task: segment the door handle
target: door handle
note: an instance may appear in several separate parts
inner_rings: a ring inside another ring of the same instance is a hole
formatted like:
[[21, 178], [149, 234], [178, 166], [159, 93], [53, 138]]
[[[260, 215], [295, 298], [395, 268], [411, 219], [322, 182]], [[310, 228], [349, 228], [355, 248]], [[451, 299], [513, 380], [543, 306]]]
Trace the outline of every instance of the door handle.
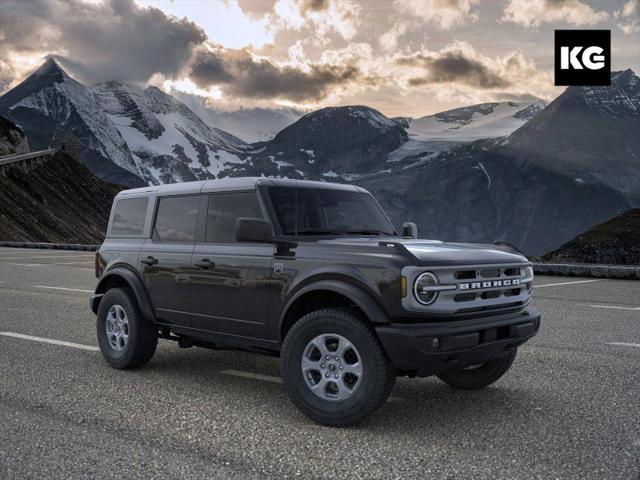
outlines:
[[156, 265], [158, 262], [158, 260], [152, 256], [149, 256], [141, 260], [141, 263], [151, 266]]
[[215, 267], [215, 263], [208, 259], [203, 259], [200, 261], [194, 262], [194, 266], [204, 269], [214, 268]]

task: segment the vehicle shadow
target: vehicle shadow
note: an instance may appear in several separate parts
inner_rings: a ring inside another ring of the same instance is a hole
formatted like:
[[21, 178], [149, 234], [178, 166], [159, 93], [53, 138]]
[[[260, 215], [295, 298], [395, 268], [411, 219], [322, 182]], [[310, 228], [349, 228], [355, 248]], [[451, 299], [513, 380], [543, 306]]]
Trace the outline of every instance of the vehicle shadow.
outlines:
[[[388, 434], [390, 429], [397, 432], [445, 428], [450, 432], [458, 428], [464, 433], [468, 433], [470, 427], [491, 431], [493, 425], [501, 425], [506, 415], [517, 422], [519, 418], [523, 421], [539, 415], [541, 409], [553, 408], [543, 394], [518, 382], [510, 382], [508, 375], [495, 384], [482, 390], [474, 391], [455, 390], [434, 377], [419, 379], [398, 378], [390, 399], [370, 418], [359, 427], [373, 430], [382, 429]], [[257, 399], [272, 412], [279, 410], [295, 424], [314, 424], [286, 401], [282, 386], [274, 381], [265, 381], [237, 376], [232, 372], [242, 372], [279, 378], [278, 359], [248, 353], [229, 351], [214, 351], [195, 348], [187, 350], [164, 346], [145, 369], [138, 371], [140, 375], [159, 375], [163, 381], [170, 379], [177, 387], [199, 392], [203, 395], [214, 394], [225, 388], [233, 389], [234, 394]]]

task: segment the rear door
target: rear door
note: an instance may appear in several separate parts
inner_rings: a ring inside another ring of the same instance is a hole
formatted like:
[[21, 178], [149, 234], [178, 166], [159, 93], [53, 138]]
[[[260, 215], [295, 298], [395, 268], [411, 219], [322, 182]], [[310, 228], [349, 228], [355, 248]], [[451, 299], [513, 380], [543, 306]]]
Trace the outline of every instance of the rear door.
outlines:
[[193, 326], [200, 329], [235, 336], [266, 339], [268, 334], [268, 304], [269, 294], [272, 289], [271, 281], [272, 263], [275, 248], [273, 244], [257, 243], [238, 243], [235, 239], [235, 224], [238, 217], [264, 218], [258, 200], [256, 191], [212, 193], [208, 197], [205, 243], [197, 244], [193, 253], [193, 263], [194, 269], [191, 275], [191, 309]]
[[162, 196], [158, 198], [151, 239], [146, 240], [140, 255], [141, 268], [155, 313], [159, 321], [170, 324], [188, 326], [189, 322], [189, 305], [190, 283], [189, 273], [191, 265], [191, 260], [197, 235], [197, 222], [201, 199], [205, 197], [199, 195], [184, 195], [180, 196]]

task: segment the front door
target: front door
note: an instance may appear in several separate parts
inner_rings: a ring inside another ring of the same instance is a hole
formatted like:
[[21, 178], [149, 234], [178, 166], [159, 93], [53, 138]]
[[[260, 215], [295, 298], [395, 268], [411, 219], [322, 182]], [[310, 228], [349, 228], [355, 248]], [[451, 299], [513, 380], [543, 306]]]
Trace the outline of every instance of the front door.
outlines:
[[189, 319], [190, 269], [195, 240], [199, 206], [201, 196], [197, 195], [159, 197], [154, 226], [152, 239], [145, 242], [140, 255], [140, 264], [156, 317], [160, 322], [175, 325], [188, 325]]
[[266, 339], [269, 334], [269, 322], [268, 307], [271, 285], [274, 245], [261, 243], [238, 243], [235, 239], [235, 220], [240, 217], [263, 218], [256, 191], [215, 193], [209, 195], [205, 239], [205, 243], [196, 245], [192, 256], [191, 291], [192, 327], [232, 336]]

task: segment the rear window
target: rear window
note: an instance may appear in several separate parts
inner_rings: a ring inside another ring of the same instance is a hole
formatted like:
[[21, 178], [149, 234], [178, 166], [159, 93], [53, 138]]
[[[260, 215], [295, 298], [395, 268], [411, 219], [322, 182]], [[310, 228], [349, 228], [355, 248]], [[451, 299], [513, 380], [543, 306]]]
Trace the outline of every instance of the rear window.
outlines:
[[137, 236], [143, 234], [148, 203], [148, 197], [122, 199], [118, 200], [115, 206], [111, 231], [111, 235], [126, 236]]
[[244, 192], [217, 194], [210, 195], [209, 199], [206, 232], [206, 243], [232, 243], [236, 242], [236, 221], [238, 217], [253, 218], [263, 218], [263, 216], [258, 202], [256, 192]]
[[171, 197], [160, 198], [159, 203], [154, 231], [154, 239], [163, 243], [193, 243], [195, 239], [196, 226], [200, 199], [199, 195]]

